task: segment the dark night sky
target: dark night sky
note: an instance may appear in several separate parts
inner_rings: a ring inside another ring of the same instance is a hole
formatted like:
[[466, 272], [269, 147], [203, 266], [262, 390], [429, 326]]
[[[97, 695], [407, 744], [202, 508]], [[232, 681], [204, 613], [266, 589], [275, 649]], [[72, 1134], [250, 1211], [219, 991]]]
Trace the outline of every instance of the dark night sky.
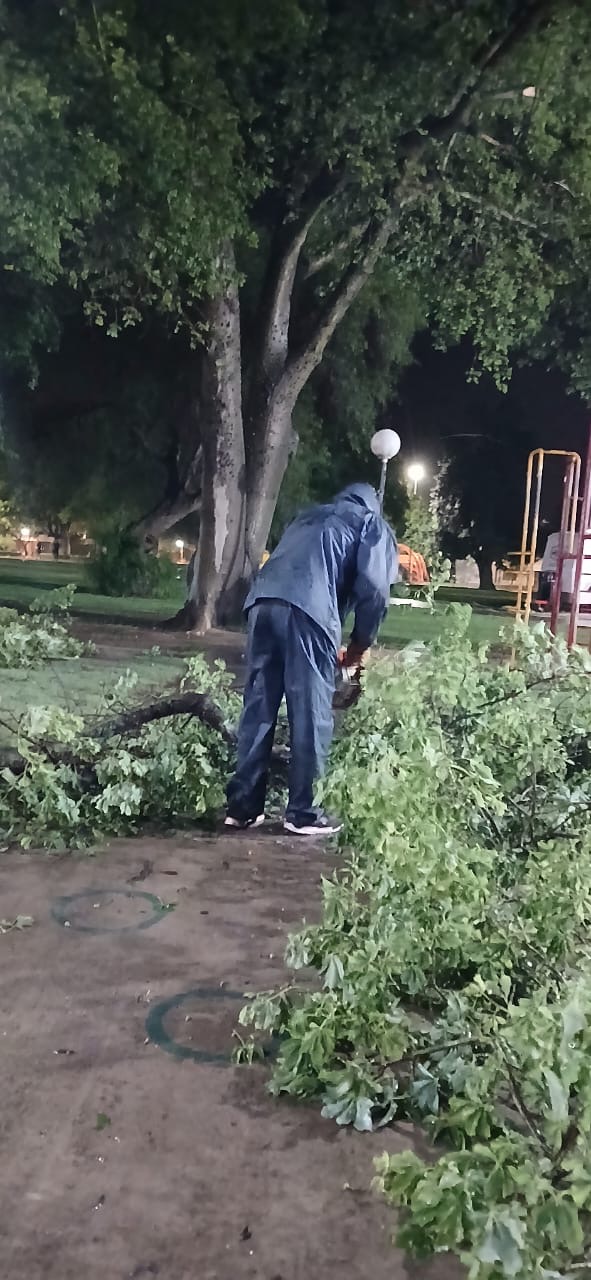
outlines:
[[[400, 385], [398, 403], [394, 405], [389, 423], [402, 437], [401, 466], [415, 455], [432, 467], [445, 448], [442, 438], [456, 434], [485, 432], [494, 433], [496, 424], [508, 419], [516, 431], [529, 437], [528, 448], [560, 448], [578, 451], [585, 457], [591, 412], [579, 397], [569, 394], [563, 377], [555, 371], [544, 368], [541, 364], [515, 370], [506, 395], [497, 390], [490, 376], [484, 374], [479, 384], [469, 384], [466, 380], [471, 354], [468, 346], [441, 353], [434, 351], [427, 337], [422, 337], [415, 345], [415, 363], [405, 372]], [[548, 465], [544, 510], [548, 516], [555, 507], [560, 493], [562, 469], [558, 460]], [[508, 452], [507, 468], [516, 465]]]
[[568, 393], [565, 381], [560, 374], [539, 364], [515, 370], [506, 394], [497, 390], [490, 376], [484, 374], [479, 384], [467, 384], [466, 375], [470, 362], [470, 351], [466, 348], [458, 347], [446, 352], [436, 352], [424, 338], [415, 345], [415, 363], [403, 374], [399, 394], [399, 423], [405, 449], [424, 450], [430, 441], [455, 432], [477, 432], [483, 412], [515, 415], [535, 440], [534, 447], [584, 449], [591, 412], [577, 396]]

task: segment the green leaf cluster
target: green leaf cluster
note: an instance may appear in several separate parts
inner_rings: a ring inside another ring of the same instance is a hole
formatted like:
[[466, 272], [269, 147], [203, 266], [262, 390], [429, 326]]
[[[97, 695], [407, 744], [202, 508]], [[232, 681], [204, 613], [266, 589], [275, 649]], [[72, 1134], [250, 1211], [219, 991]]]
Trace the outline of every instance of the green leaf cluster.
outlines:
[[68, 611], [72, 603], [75, 587], [69, 586], [48, 593], [44, 599], [38, 599], [32, 603], [27, 613], [21, 614], [10, 608], [0, 608], [0, 667], [10, 668], [37, 667], [50, 660], [76, 659], [84, 653], [84, 645], [69, 634], [68, 626]]

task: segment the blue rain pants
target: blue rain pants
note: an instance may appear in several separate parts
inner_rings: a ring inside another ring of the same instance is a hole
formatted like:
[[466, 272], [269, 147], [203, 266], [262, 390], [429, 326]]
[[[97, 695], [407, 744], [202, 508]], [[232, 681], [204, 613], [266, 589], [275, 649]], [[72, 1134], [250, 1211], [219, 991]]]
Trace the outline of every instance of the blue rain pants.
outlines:
[[314, 821], [319, 813], [313, 802], [314, 781], [323, 771], [333, 732], [332, 698], [334, 690], [337, 653], [332, 640], [304, 611], [282, 600], [264, 599], [250, 607], [248, 615], [247, 678], [237, 745], [237, 769], [227, 788], [228, 814], [240, 820], [254, 818], [264, 812], [269, 765], [280, 704], [285, 694], [290, 732], [289, 798], [286, 816], [300, 826]]

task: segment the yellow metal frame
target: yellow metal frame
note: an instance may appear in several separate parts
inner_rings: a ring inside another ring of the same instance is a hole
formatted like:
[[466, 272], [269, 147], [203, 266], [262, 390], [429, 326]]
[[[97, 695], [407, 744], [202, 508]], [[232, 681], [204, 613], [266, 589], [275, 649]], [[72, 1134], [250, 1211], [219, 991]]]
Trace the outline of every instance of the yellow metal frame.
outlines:
[[[568, 551], [572, 552], [575, 538], [581, 473], [581, 456], [572, 451], [535, 449], [531, 452], [528, 459], [519, 573], [519, 583], [516, 608], [516, 615], [527, 623], [530, 617], [535, 577], [535, 565], [537, 549], [544, 464], [547, 457], [562, 457], [568, 460], [564, 477], [563, 511], [566, 516], [565, 525], [568, 536]], [[536, 473], [532, 520], [532, 494], [534, 466]]]

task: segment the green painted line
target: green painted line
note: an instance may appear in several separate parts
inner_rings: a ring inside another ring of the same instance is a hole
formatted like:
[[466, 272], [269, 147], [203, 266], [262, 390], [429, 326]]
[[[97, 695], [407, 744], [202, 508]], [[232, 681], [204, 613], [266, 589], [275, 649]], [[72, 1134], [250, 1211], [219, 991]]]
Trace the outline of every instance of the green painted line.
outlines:
[[[157, 896], [144, 891], [125, 889], [88, 889], [74, 894], [57, 898], [51, 906], [51, 915], [55, 922], [64, 928], [68, 924], [71, 930], [95, 935], [102, 934], [122, 934], [146, 929], [151, 927], [170, 913]], [[79, 901], [90, 899], [97, 900], [116, 896], [140, 900], [150, 904], [152, 908], [152, 915], [136, 923], [120, 926], [101, 926], [78, 924], [71, 918]]]

